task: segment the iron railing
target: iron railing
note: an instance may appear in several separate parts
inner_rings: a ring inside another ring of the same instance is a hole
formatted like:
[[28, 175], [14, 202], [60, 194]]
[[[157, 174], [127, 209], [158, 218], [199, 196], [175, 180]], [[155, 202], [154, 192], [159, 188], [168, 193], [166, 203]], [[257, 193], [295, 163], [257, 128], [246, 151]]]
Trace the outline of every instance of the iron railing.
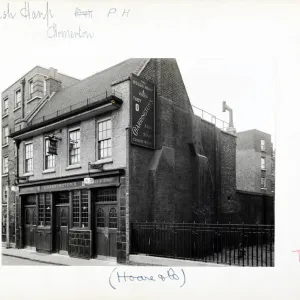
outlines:
[[[92, 106], [96, 103], [107, 98], [111, 96], [113, 96], [117, 97], [121, 99], [122, 98], [122, 94], [114, 90], [111, 92], [105, 91], [103, 93], [85, 100], [69, 106], [66, 106], [65, 108], [58, 110], [51, 114], [45, 115], [44, 116], [40, 118], [34, 119], [26, 124], [26, 128], [31, 127], [33, 126], [58, 117], [61, 116], [68, 114], [84, 107], [87, 107]], [[15, 125], [15, 128], [12, 128], [10, 132], [12, 134], [23, 129], [22, 125], [20, 123], [19, 125]]]
[[239, 266], [274, 266], [274, 225], [218, 224], [180, 223], [152, 223], [144, 222], [140, 223], [136, 222], [131, 224], [131, 254], [144, 254], [154, 256], [182, 259], [196, 260], [221, 264], [225, 264]]
[[227, 128], [229, 128], [229, 123], [220, 119], [217, 118], [217, 117], [206, 111], [193, 105], [191, 106], [196, 109], [195, 114], [196, 114], [202, 118], [204, 120], [209, 122], [213, 124], [217, 127], [225, 131], [226, 131]]

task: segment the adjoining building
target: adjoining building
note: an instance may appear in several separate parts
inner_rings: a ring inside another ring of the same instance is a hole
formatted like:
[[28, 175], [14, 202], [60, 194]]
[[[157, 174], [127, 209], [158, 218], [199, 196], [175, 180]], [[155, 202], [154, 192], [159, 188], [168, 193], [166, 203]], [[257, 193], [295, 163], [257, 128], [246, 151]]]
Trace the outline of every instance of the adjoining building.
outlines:
[[177, 63], [175, 59], [140, 58], [127, 60], [64, 89], [55, 77], [50, 77], [47, 83], [51, 95], [32, 112], [32, 116], [11, 131], [10, 137], [14, 139], [17, 147], [18, 161], [17, 173], [19, 178], [16, 213], [16, 244], [18, 248], [29, 247], [42, 252], [67, 253], [71, 256], [87, 258], [98, 257], [114, 257], [119, 262], [127, 262], [130, 251], [130, 225], [134, 222], [183, 222], [216, 222], [226, 215], [236, 213], [236, 136], [220, 129], [194, 114]]
[[[2, 241], [12, 246], [15, 244], [15, 192], [10, 189], [15, 186], [17, 181], [16, 172], [17, 167], [16, 162], [16, 147], [14, 141], [8, 137], [11, 130], [19, 127], [22, 122], [26, 122], [33, 116], [37, 106], [42, 105], [50, 95], [51, 91], [47, 90], [47, 81], [49, 76], [55, 76], [60, 83], [62, 88], [68, 87], [80, 81], [74, 78], [57, 72], [57, 70], [52, 68], [48, 69], [38, 66], [36, 66], [1, 93], [2, 105], [2, 180]], [[7, 207], [9, 204], [9, 229], [7, 227]], [[7, 233], [9, 233], [9, 237], [7, 239]]]
[[254, 222], [265, 223], [274, 223], [274, 203], [275, 181], [275, 156], [270, 134], [254, 129], [237, 133], [236, 173], [237, 193], [238, 198], [243, 199], [240, 204], [246, 206], [240, 210], [248, 211], [247, 213], [248, 217], [244, 216], [243, 221], [250, 223]]

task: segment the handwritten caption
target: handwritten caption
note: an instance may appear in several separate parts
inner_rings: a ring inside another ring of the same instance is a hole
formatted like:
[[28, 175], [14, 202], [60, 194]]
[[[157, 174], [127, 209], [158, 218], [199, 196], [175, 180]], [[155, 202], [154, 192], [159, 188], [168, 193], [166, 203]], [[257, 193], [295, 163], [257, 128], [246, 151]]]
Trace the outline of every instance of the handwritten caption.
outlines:
[[109, 283], [112, 288], [113, 289], [117, 289], [117, 286], [121, 284], [128, 284], [136, 282], [161, 282], [163, 283], [174, 282], [178, 283], [179, 288], [184, 286], [186, 282], [186, 278], [184, 270], [182, 269], [177, 273], [175, 272], [173, 268], [169, 268], [166, 272], [153, 275], [135, 275], [131, 274], [127, 271], [123, 271], [117, 268], [115, 268], [111, 273], [109, 279]]
[[[3, 20], [13, 20], [19, 18], [30, 20], [38, 20], [46, 22], [46, 34], [48, 38], [53, 39], [91, 39], [95, 37], [95, 33], [84, 29], [84, 25], [77, 23], [78, 27], [74, 30], [62, 28], [55, 22], [55, 14], [53, 8], [51, 8], [48, 2], [45, 2], [42, 9], [35, 7], [36, 3], [24, 2], [22, 6], [18, 6], [18, 3], [7, 3], [6, 7], [2, 11], [0, 8], [0, 22]], [[95, 12], [93, 10], [89, 9], [84, 10], [80, 8], [76, 7], [72, 13], [72, 14], [77, 22], [82, 21], [83, 23], [85, 19], [92, 19]], [[123, 9], [111, 8], [102, 14], [108, 18], [117, 17], [125, 18], [129, 16], [130, 9]]]

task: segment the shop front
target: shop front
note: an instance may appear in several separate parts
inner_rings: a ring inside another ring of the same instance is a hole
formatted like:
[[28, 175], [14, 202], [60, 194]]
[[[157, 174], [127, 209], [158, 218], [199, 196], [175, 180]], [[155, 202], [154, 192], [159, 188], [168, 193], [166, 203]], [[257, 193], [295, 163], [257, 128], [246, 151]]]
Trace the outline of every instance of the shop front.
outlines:
[[63, 179], [45, 183], [37, 183], [23, 184], [19, 186], [20, 217], [18, 227], [20, 228], [19, 243], [20, 247], [25, 248], [34, 249], [39, 252], [50, 253], [68, 254], [73, 257], [87, 258], [106, 257], [117, 257], [117, 236], [119, 213], [118, 205], [120, 182], [120, 174], [115, 174], [104, 178], [102, 173], [102, 177], [93, 176], [93, 181], [88, 185], [84, 183], [84, 177], [73, 179]]

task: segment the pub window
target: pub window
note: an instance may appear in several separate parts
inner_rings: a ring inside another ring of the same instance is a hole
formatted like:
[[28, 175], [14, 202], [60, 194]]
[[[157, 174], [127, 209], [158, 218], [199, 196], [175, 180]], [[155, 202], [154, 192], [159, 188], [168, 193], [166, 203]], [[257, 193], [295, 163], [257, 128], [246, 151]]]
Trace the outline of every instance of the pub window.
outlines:
[[17, 108], [21, 106], [21, 89], [18, 89], [15, 93], [15, 108]]
[[111, 121], [110, 119], [108, 120], [102, 121], [98, 123], [98, 160], [102, 159], [109, 158], [111, 157], [112, 149], [111, 130]]
[[60, 218], [61, 222], [62, 223], [59, 225], [63, 226], [67, 226], [68, 225], [68, 221], [66, 209], [62, 209]]
[[69, 132], [69, 165], [72, 165], [80, 163], [80, 130], [78, 129]]
[[39, 194], [38, 209], [38, 225], [49, 226], [51, 225], [51, 193], [47, 193], [45, 194]]
[[32, 214], [32, 223], [33, 225], [37, 225], [37, 216], [36, 211], [37, 210], [33, 209]]
[[89, 210], [88, 195], [88, 190], [78, 190], [72, 192], [73, 213], [73, 218], [72, 216], [73, 223], [73, 227], [79, 227], [85, 228], [83, 227], [88, 227], [89, 216], [88, 214]]
[[102, 208], [99, 208], [97, 211], [97, 227], [105, 227], [105, 214]]
[[50, 169], [54, 169], [55, 165], [55, 155], [50, 154], [48, 153], [49, 149], [50, 142], [48, 138], [45, 138], [45, 168], [46, 170]]
[[109, 228], [117, 228], [117, 213], [116, 208], [111, 208], [109, 212]]
[[28, 143], [26, 144], [25, 145], [25, 173], [32, 172], [33, 170], [33, 145], [32, 143]]
[[97, 189], [96, 192], [96, 202], [116, 202], [117, 200], [117, 188], [115, 187], [108, 187], [110, 188], [105, 188]]

